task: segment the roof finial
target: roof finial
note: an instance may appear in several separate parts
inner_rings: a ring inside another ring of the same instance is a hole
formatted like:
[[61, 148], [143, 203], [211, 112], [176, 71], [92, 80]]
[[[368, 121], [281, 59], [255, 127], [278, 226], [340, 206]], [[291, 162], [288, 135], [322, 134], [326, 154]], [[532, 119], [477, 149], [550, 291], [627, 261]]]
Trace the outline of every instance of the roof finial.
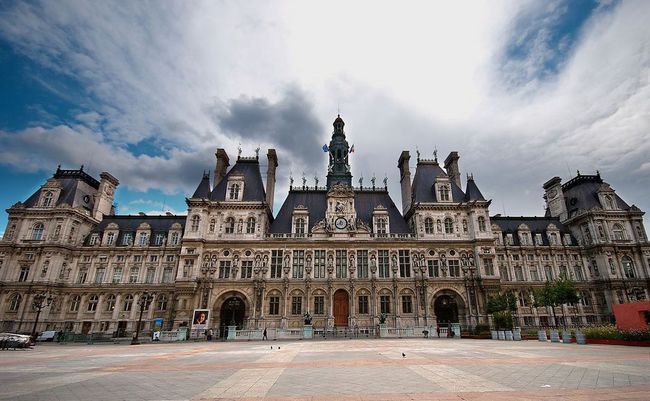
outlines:
[[258, 146], [255, 150], [256, 159], [259, 159], [260, 146], [258, 144]]
[[581, 175], [579, 170], [577, 170], [577, 176], [580, 176]]
[[319, 179], [318, 176], [315, 175], [314, 177], [315, 185], [315, 189], [319, 189], [318, 188]]
[[306, 183], [307, 179], [306, 179], [304, 171], [302, 173], [302, 182], [303, 190], [306, 186]]
[[376, 178], [374, 172], [373, 175], [371, 179], [372, 187], [374, 191], [375, 188], [375, 184]]
[[437, 147], [438, 146], [434, 147], [434, 153], [433, 151], [434, 159], [434, 160], [437, 164], [438, 160], [437, 152]]
[[84, 167], [83, 163], [80, 167], [80, 171], [83, 171]]
[[292, 174], [290, 171], [290, 178], [289, 176], [290, 185], [290, 189], [292, 188], [294, 180], [292, 176]]
[[417, 162], [421, 161], [420, 160], [420, 152], [417, 146], [416, 146]]
[[359, 186], [361, 190], [363, 187], [363, 175], [362, 173], [359, 179]]
[[385, 176], [383, 180], [384, 187], [387, 188], [387, 184], [388, 180], [387, 175], [385, 172]]
[[238, 160], [240, 159], [242, 152], [241, 143], [239, 143], [238, 150]]

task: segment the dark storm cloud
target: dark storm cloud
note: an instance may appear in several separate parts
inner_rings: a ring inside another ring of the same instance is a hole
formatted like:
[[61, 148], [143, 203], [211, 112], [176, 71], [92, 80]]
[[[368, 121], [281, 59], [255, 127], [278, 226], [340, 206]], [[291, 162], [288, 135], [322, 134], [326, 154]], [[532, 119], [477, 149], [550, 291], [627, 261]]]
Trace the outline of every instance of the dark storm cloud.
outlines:
[[281, 99], [274, 103], [263, 97], [242, 97], [228, 101], [225, 105], [216, 111], [216, 121], [223, 132], [233, 134], [247, 142], [259, 141], [277, 146], [285, 154], [290, 154], [298, 164], [308, 167], [315, 167], [315, 161], [321, 162], [322, 145], [327, 138], [324, 130], [314, 111], [313, 102], [305, 92], [295, 87], [289, 87], [284, 92]]

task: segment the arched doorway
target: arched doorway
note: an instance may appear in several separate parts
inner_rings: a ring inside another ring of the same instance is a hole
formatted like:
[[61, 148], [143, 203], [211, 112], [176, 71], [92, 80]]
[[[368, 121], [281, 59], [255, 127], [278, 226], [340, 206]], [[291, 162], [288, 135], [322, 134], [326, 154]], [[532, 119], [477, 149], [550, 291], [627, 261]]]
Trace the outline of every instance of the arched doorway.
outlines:
[[349, 297], [348, 292], [342, 289], [338, 289], [334, 294], [333, 312], [334, 316], [334, 325], [339, 327], [342, 326], [348, 326], [349, 308]]
[[456, 296], [452, 295], [445, 294], [437, 297], [434, 302], [434, 312], [436, 316], [437, 321], [439, 325], [447, 325], [451, 323], [459, 323], [458, 314], [458, 306]]
[[234, 324], [239, 329], [241, 329], [243, 325], [245, 316], [245, 304], [243, 300], [235, 295], [226, 299], [222, 304], [220, 311], [220, 316], [219, 329], [220, 337], [224, 338], [227, 334], [227, 327]]

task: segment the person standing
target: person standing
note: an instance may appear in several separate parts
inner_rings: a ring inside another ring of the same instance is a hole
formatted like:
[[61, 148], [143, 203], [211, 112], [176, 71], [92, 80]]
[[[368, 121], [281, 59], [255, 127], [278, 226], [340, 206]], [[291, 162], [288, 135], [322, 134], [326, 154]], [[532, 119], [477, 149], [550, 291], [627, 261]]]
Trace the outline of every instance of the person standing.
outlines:
[[211, 328], [207, 330], [207, 341], [212, 341], [213, 335], [213, 331]]

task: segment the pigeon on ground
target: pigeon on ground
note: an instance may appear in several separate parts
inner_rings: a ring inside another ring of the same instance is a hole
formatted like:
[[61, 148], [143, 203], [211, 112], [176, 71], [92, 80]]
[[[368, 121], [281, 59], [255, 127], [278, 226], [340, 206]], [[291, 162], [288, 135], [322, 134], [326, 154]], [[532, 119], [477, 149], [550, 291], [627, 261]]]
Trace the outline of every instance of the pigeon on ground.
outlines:
[[405, 353], [402, 353], [403, 358], [407, 357], [406, 356]]
[[279, 345], [278, 350], [281, 348]]
[[273, 346], [271, 346], [271, 349], [273, 349]]

